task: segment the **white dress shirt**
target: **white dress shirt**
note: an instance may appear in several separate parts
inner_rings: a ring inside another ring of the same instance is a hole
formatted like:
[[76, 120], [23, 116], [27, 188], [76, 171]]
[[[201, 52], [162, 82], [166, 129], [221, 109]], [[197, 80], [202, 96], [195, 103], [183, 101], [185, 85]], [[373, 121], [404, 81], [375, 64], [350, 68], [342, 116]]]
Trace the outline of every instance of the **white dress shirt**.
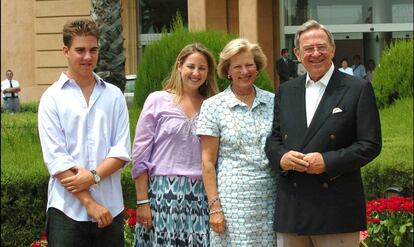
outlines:
[[315, 82], [309, 77], [309, 73], [307, 74], [306, 79], [305, 85], [306, 89], [306, 108], [307, 126], [309, 127], [310, 124], [318, 106], [321, 100], [326, 88], [333, 73], [334, 69], [334, 65], [332, 64], [330, 68], [327, 72], [320, 80]]
[[[92, 221], [83, 205], [73, 194], [65, 189], [54, 175], [67, 170], [75, 166], [81, 166], [89, 170], [95, 169], [104, 160], [110, 157], [122, 159], [127, 164], [130, 160], [130, 140], [128, 111], [125, 99], [121, 91], [115, 86], [105, 82], [94, 73], [96, 83], [90, 98], [88, 106], [80, 88], [75, 81], [68, 78], [66, 74], [62, 73], [58, 81], [49, 87], [41, 97], [38, 114], [38, 126], [44, 161], [51, 176], [49, 182], [47, 208], [53, 207], [61, 211], [71, 218], [77, 221]], [[99, 184], [91, 186], [89, 191], [96, 202], [107, 208], [114, 217], [123, 211], [124, 205], [121, 184], [121, 169], [109, 176], [104, 178]]]
[[[10, 80], [8, 79], [6, 79], [2, 81], [1, 84], [2, 97], [11, 97], [12, 95], [12, 93], [3, 93], [3, 90], [10, 88]], [[12, 78], [11, 82], [14, 89], [15, 88], [20, 87], [19, 82], [17, 80], [13, 80]], [[16, 92], [13, 94], [16, 96], [18, 96], [18, 93]]]

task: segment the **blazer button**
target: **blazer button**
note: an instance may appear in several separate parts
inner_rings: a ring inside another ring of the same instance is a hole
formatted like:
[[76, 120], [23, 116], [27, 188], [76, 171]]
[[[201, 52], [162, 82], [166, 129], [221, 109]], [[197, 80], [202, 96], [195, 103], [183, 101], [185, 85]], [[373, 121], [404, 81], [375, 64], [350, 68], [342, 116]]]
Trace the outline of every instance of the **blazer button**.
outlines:
[[288, 135], [286, 133], [284, 136], [285, 141], [288, 137]]
[[333, 134], [332, 133], [329, 137], [331, 141], [332, 139], [332, 141], [335, 140], [336, 136]]
[[293, 182], [293, 187], [296, 188], [298, 187], [296, 182]]
[[322, 188], [328, 188], [329, 186], [327, 182], [324, 182], [322, 186], [324, 187]]

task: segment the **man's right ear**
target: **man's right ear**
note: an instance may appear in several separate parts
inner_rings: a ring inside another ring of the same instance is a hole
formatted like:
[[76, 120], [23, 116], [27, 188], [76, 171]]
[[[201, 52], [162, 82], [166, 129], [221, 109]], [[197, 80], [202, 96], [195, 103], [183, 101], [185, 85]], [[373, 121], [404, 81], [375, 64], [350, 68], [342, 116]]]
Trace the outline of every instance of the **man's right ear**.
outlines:
[[298, 48], [294, 48], [294, 53], [298, 61], [301, 62], [300, 56], [300, 52]]
[[63, 46], [62, 50], [64, 55], [67, 56], [69, 49], [69, 47], [65, 46]]

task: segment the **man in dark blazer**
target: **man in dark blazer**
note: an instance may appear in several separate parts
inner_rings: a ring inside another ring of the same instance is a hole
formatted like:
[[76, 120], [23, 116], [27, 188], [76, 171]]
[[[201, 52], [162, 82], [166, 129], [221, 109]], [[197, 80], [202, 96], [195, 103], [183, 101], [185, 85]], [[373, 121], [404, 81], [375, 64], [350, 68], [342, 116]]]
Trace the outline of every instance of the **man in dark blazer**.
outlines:
[[298, 29], [295, 39], [295, 54], [309, 73], [281, 85], [276, 92], [275, 99], [273, 130], [266, 143], [265, 150], [271, 166], [280, 173], [275, 219], [275, 229], [278, 234], [278, 247], [293, 247], [359, 246], [359, 231], [366, 229], [365, 201], [360, 169], [372, 160], [380, 153], [382, 142], [379, 115], [372, 86], [365, 80], [342, 73], [335, 69], [332, 60], [335, 53], [335, 45], [332, 34], [322, 25], [312, 20], [305, 23]]
[[281, 83], [287, 81], [296, 77], [296, 71], [294, 62], [289, 58], [289, 50], [286, 48], [282, 48], [281, 53], [282, 57], [277, 61], [276, 67], [279, 76], [280, 82]]

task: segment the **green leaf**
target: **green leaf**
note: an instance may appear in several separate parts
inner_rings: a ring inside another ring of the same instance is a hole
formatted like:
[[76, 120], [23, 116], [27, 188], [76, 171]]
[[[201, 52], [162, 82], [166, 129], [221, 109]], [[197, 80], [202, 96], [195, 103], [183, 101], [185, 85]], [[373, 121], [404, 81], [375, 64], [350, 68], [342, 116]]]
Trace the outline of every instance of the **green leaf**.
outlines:
[[401, 225], [399, 229], [399, 231], [402, 235], [403, 234], [407, 231], [406, 230], [407, 225]]
[[393, 242], [396, 246], [400, 246], [401, 242], [401, 236], [398, 235], [394, 237], [394, 241]]

